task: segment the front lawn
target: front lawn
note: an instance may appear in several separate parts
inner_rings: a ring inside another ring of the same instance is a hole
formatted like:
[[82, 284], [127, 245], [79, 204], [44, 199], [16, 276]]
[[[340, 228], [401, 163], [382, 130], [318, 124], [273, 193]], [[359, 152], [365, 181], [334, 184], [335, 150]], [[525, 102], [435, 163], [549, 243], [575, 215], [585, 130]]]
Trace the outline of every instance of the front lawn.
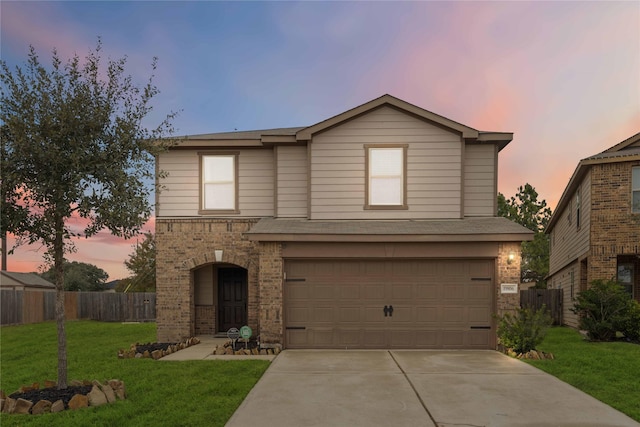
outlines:
[[635, 420], [640, 422], [640, 345], [623, 342], [587, 342], [576, 330], [565, 327], [550, 328], [542, 344], [537, 349], [554, 354], [556, 360], [526, 360], [526, 362], [568, 383], [626, 414]]
[[[86, 321], [67, 322], [68, 379], [103, 381], [116, 378], [125, 381], [128, 396], [126, 400], [103, 406], [36, 416], [0, 414], [0, 423], [3, 427], [14, 426], [73, 426], [160, 425], [183, 426], [224, 426], [233, 413], [270, 364], [265, 361], [199, 361], [167, 362], [148, 359], [117, 359], [118, 348], [127, 348], [133, 343], [156, 342], [156, 323], [127, 324]], [[54, 322], [0, 328], [0, 388], [10, 395], [22, 385], [57, 379], [57, 345], [56, 326]]]

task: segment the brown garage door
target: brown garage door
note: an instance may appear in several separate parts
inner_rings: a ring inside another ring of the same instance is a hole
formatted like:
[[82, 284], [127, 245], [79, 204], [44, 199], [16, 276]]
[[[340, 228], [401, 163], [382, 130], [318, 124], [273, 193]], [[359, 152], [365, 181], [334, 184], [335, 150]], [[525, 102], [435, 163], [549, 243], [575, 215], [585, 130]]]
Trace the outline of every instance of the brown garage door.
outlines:
[[285, 265], [284, 295], [286, 346], [292, 348], [492, 348], [495, 343], [492, 317], [494, 281], [494, 261], [488, 260], [286, 260]]

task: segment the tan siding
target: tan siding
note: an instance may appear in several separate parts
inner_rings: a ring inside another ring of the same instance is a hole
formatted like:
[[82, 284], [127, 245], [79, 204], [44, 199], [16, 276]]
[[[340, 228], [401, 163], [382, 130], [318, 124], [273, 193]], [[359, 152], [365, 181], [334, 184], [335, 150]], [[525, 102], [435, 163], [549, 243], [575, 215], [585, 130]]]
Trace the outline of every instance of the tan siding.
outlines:
[[465, 147], [464, 192], [464, 212], [465, 216], [494, 216], [494, 212], [495, 200], [497, 196], [495, 189], [496, 176], [495, 175], [496, 167], [495, 162], [496, 158], [495, 153], [495, 147], [492, 145], [468, 145]]
[[307, 189], [308, 185], [307, 176], [307, 147], [293, 147], [281, 146], [277, 148], [277, 212], [278, 217], [307, 217]]
[[[160, 155], [158, 159], [158, 166], [160, 170], [169, 173], [167, 177], [160, 180], [160, 184], [164, 187], [158, 196], [157, 216], [163, 217], [198, 216], [199, 193], [200, 189], [198, 157], [197, 151], [181, 150], [174, 150]], [[232, 216], [237, 217], [250, 217], [273, 216], [274, 179], [273, 162], [273, 150], [241, 150], [238, 160], [239, 174], [238, 190], [240, 214]], [[230, 216], [226, 214], [220, 216]]]
[[194, 271], [194, 301], [195, 305], [213, 305], [215, 300], [214, 293], [214, 274], [212, 265], [207, 265]]
[[[459, 218], [462, 178], [462, 143], [459, 136], [391, 108], [383, 107], [315, 136], [310, 146], [311, 152], [310, 166], [311, 170], [311, 219], [368, 219]], [[407, 198], [408, 210], [365, 210], [365, 157], [364, 144], [408, 144], [407, 161]]]
[[[578, 327], [578, 318], [576, 314], [571, 311], [575, 303], [575, 297], [577, 296], [580, 289], [579, 268], [579, 262], [574, 262], [556, 273], [548, 283], [548, 287], [554, 289], [561, 289], [563, 293], [562, 308], [563, 306], [563, 324], [576, 328]], [[571, 275], [573, 273], [574, 282], [573, 299], [571, 293]]]
[[[571, 202], [563, 211], [559, 213], [559, 219], [556, 223], [550, 236], [550, 274], [553, 275], [570, 263], [586, 254], [589, 250], [590, 213], [591, 197], [590, 193], [591, 183], [591, 174], [589, 171], [580, 185], [582, 202], [581, 205], [581, 224], [579, 230], [576, 226], [576, 206], [575, 201], [576, 193], [571, 194]], [[568, 217], [569, 209], [571, 209], [571, 222], [569, 223]]]

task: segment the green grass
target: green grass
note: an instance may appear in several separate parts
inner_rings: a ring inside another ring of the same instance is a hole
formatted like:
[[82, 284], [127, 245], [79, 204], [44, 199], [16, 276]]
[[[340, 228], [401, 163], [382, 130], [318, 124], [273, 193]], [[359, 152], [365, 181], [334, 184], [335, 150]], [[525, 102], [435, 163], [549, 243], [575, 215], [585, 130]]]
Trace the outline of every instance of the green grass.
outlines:
[[[0, 414], [0, 423], [3, 427], [16, 426], [113, 426], [136, 425], [206, 426], [223, 426], [270, 364], [265, 361], [196, 361], [166, 362], [149, 359], [117, 359], [118, 348], [127, 348], [133, 343], [156, 342], [156, 323], [127, 324], [86, 321], [73, 321], [66, 324], [67, 333], [68, 379], [106, 380], [115, 378], [125, 381], [128, 396], [126, 400], [99, 407], [34, 416]], [[0, 327], [0, 388], [8, 394], [13, 393], [22, 385], [57, 379], [57, 340], [55, 323], [48, 322], [30, 325]]]
[[588, 342], [575, 330], [565, 327], [559, 327], [550, 329], [542, 344], [537, 349], [554, 354], [556, 360], [526, 360], [526, 362], [568, 383], [626, 414], [635, 420], [640, 422], [640, 345], [622, 342]]

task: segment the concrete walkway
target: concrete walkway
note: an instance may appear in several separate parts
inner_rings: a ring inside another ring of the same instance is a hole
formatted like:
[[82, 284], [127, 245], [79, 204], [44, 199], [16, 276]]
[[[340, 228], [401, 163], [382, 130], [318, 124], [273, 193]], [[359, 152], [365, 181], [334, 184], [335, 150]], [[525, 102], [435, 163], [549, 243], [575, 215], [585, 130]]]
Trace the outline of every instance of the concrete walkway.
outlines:
[[571, 427], [640, 426], [632, 419], [556, 378], [522, 362], [493, 351], [394, 351], [286, 350], [277, 357], [226, 425], [241, 427], [253, 425], [304, 426], [492, 426], [539, 427], [562, 426]]

